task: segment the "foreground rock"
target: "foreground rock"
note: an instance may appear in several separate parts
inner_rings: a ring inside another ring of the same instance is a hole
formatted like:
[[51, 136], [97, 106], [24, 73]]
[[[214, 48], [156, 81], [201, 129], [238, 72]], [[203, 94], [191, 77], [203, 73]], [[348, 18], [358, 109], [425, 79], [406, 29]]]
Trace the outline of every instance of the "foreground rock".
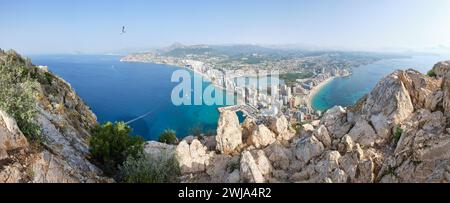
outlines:
[[236, 148], [242, 144], [242, 130], [237, 116], [234, 112], [230, 111], [221, 112], [220, 118], [218, 123], [216, 140], [217, 144], [216, 146], [217, 150], [224, 154], [230, 154], [234, 152]]

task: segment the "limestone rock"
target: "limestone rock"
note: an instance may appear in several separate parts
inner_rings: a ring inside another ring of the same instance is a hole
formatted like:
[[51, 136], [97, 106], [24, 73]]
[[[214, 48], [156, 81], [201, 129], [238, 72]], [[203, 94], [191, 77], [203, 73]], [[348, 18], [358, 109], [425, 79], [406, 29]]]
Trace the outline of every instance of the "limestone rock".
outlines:
[[341, 151], [345, 153], [347, 152], [351, 152], [352, 151], [355, 144], [350, 136], [347, 134], [346, 136], [345, 134], [341, 141], [342, 147], [343, 148], [339, 151]]
[[266, 148], [265, 151], [268, 158], [272, 164], [275, 169], [277, 169], [288, 170], [290, 166], [290, 163], [293, 158], [292, 151], [284, 147], [280, 144], [280, 143], [276, 142]]
[[351, 124], [347, 122], [347, 118], [346, 111], [345, 109], [339, 106], [335, 106], [327, 111], [323, 116], [321, 123], [323, 125], [328, 129], [328, 131], [333, 138], [337, 138], [339, 139], [346, 134], [347, 134], [351, 127]]
[[432, 111], [436, 111], [438, 107], [442, 104], [444, 96], [444, 93], [441, 91], [436, 91], [432, 93], [426, 99], [425, 105], [424, 107]]
[[1, 160], [8, 157], [8, 151], [16, 149], [21, 149], [26, 148], [28, 147], [28, 143], [26, 138], [25, 137], [19, 129], [15, 120], [8, 115], [7, 113], [2, 110], [0, 110], [0, 160]]
[[430, 97], [430, 95], [440, 89], [440, 82], [433, 78], [425, 76], [419, 72], [411, 69], [405, 71], [397, 72], [399, 78], [408, 92], [412, 103], [415, 109], [419, 109], [424, 107], [426, 102]]
[[144, 151], [149, 154], [151, 155], [155, 155], [157, 156], [162, 154], [163, 153], [168, 153], [170, 154], [175, 152], [175, 147], [176, 146], [167, 144], [154, 141], [149, 141], [145, 143], [144, 147]]
[[240, 173], [241, 179], [243, 182], [254, 183], [264, 183], [265, 179], [254, 159], [250, 152], [248, 151], [244, 151], [241, 156], [240, 167]]
[[310, 124], [305, 124], [303, 125], [302, 126], [304, 131], [313, 131], [314, 130], [314, 126]]
[[339, 152], [337, 151], [327, 151], [324, 156], [315, 166], [315, 171], [319, 174], [320, 178], [318, 179], [325, 179], [325, 177], [329, 177], [331, 173], [334, 169], [339, 169], [339, 160], [341, 156]]
[[303, 163], [307, 163], [313, 158], [319, 155], [323, 152], [324, 148], [323, 144], [315, 137], [314, 136], [310, 136], [299, 140], [295, 147], [295, 154], [296, 158], [300, 160]]
[[372, 146], [374, 145], [376, 140], [377, 140], [377, 135], [373, 129], [368, 123], [367, 121], [360, 119], [350, 131], [348, 134], [351, 138], [354, 141], [361, 144], [363, 146]]
[[210, 161], [211, 155], [207, 152], [207, 148], [201, 144], [202, 143], [195, 138], [190, 145], [184, 140], [180, 142], [175, 151], [180, 165], [181, 171], [183, 174], [188, 173], [193, 173], [205, 171], [207, 166], [208, 166]]
[[437, 63], [433, 68], [433, 72], [439, 77], [443, 77], [450, 72], [450, 61], [444, 61]]
[[[443, 87], [443, 94], [444, 92], [443, 99], [443, 104], [444, 112], [446, 117], [450, 117], [450, 70], [445, 76], [442, 87]], [[450, 118], [449, 121], [447, 121], [448, 126], [450, 126]]]
[[287, 120], [284, 115], [282, 115], [278, 117], [273, 117], [270, 119], [270, 123], [269, 128], [278, 135], [279, 135], [288, 131], [288, 125], [289, 125]]
[[273, 169], [271, 163], [263, 150], [254, 150], [256, 151], [251, 151], [251, 153], [254, 158], [255, 162], [258, 167], [259, 170], [264, 177], [266, 177], [270, 175]]
[[216, 146], [217, 150], [224, 154], [229, 154], [233, 153], [238, 146], [242, 144], [242, 130], [239, 121], [235, 112], [229, 111], [221, 112], [218, 124], [216, 140], [217, 144]]
[[247, 143], [248, 145], [252, 145], [256, 147], [257, 148], [265, 147], [275, 142], [276, 141], [275, 136], [276, 135], [265, 126], [266, 125], [260, 124], [262, 125], [258, 125], [257, 127], [249, 137], [248, 136]]
[[[360, 114], [367, 118], [371, 120], [380, 120], [389, 125], [385, 126], [382, 126], [382, 128], [391, 128], [395, 125], [401, 122], [405, 119], [409, 117], [414, 110], [414, 107], [410, 96], [408, 91], [400, 78], [402, 77], [402, 71], [397, 71], [387, 76], [380, 81], [369, 94], [361, 110]], [[379, 119], [371, 119], [372, 116], [377, 116]], [[375, 129], [378, 132], [383, 130], [380, 129]], [[380, 126], [375, 128], [381, 128]]]
[[321, 141], [325, 148], [330, 148], [331, 146], [331, 139], [329, 135], [328, 131], [324, 125], [321, 125], [321, 126], [317, 128], [318, 129], [314, 131], [313, 134], [319, 141]]
[[254, 120], [249, 117], [247, 117], [242, 124], [242, 138], [243, 140], [247, 140], [248, 138], [253, 132], [257, 127], [256, 122], [255, 124]]

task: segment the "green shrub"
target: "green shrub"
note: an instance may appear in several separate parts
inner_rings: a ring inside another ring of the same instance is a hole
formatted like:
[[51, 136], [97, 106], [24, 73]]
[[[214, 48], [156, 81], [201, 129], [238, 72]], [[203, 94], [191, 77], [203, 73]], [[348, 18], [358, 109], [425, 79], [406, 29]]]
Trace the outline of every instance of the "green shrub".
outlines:
[[159, 141], [160, 142], [168, 144], [175, 144], [177, 141], [176, 132], [174, 130], [170, 129], [166, 129], [163, 133], [160, 134]]
[[163, 152], [159, 155], [142, 154], [140, 157], [129, 157], [120, 168], [120, 181], [126, 183], [172, 183], [179, 182], [179, 177], [181, 173], [179, 165], [174, 153]]
[[292, 129], [294, 129], [296, 133], [298, 133], [303, 129], [303, 125], [300, 123], [294, 123], [291, 125]]
[[400, 140], [401, 136], [403, 133], [403, 129], [399, 127], [396, 127], [393, 138], [394, 138], [394, 142], [396, 143]]
[[432, 70], [431, 70], [427, 72], [427, 76], [432, 77], [436, 77], [436, 75], [434, 71]]
[[122, 122], [114, 123], [109, 122], [102, 125], [95, 126], [92, 130], [92, 134], [90, 138], [89, 143], [90, 150], [92, 157], [100, 166], [107, 175], [113, 175], [117, 172], [118, 166], [122, 164], [128, 157], [137, 157], [143, 153], [144, 147], [144, 139], [139, 136], [130, 136], [131, 128]]
[[12, 51], [4, 52], [0, 50], [0, 54], [1, 58], [0, 63], [0, 108], [3, 110], [15, 119], [19, 127], [26, 137], [31, 141], [42, 141], [40, 128], [35, 121], [35, 117], [37, 110], [37, 102], [36, 95], [39, 84], [35, 78], [33, 78], [31, 72], [36, 72], [36, 67], [32, 66], [30, 62], [16, 53]]

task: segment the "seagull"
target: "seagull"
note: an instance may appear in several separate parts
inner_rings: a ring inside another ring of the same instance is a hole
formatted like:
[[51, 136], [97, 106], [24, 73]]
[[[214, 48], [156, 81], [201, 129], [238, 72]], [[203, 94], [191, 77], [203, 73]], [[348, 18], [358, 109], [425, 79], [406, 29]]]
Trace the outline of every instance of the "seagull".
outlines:
[[124, 27], [123, 25], [121, 34], [125, 34], [126, 33], [125, 29], [125, 25]]

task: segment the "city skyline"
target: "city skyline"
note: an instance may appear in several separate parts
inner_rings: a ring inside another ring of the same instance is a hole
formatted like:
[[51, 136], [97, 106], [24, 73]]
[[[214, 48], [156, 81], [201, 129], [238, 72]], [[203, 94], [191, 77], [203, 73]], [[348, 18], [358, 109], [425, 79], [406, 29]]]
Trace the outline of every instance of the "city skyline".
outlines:
[[[405, 50], [450, 51], [450, 45], [450, 15], [447, 11], [450, 7], [450, 2], [443, 0], [423, 1], [419, 0], [411, 1], [402, 0], [396, 1], [365, 1], [347, 0], [338, 2], [325, 0], [315, 1], [292, 1], [288, 0], [278, 1], [175, 1], [94, 1], [57, 1], [47, 0], [38, 2], [25, 0], [2, 1], [3, 8], [0, 14], [0, 24], [2, 31], [0, 46], [4, 49], [15, 49], [21, 52], [30, 54], [53, 53], [101, 53], [134, 51], [167, 46], [175, 42], [186, 44], [247, 44], [270, 45], [294, 45], [299, 47], [327, 49], [393, 51]], [[126, 29], [126, 33], [121, 33], [123, 25]]]

